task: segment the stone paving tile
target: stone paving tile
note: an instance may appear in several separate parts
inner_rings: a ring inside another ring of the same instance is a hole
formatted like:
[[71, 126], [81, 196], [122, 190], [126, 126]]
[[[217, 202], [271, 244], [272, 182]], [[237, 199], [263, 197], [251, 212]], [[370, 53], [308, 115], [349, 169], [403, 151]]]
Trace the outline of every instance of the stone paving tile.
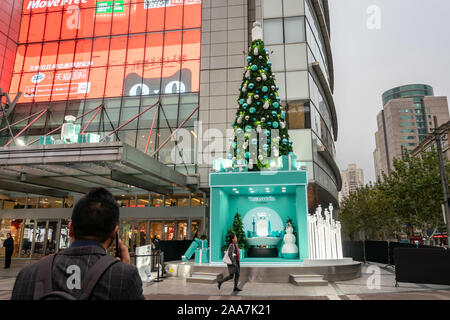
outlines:
[[[400, 287], [395, 287], [395, 275], [391, 268], [379, 264], [381, 277], [380, 289], [372, 290], [368, 288], [367, 281], [372, 274], [366, 271], [370, 265], [363, 265], [361, 278], [348, 281], [329, 282], [328, 286], [310, 287], [295, 286], [289, 283], [281, 283], [241, 282], [240, 286], [243, 291], [238, 293], [233, 293], [233, 281], [223, 283], [221, 290], [217, 289], [217, 284], [205, 284], [189, 283], [182, 279], [169, 277], [158, 283], [143, 283], [143, 290], [146, 297], [156, 300], [167, 299], [192, 300], [201, 300], [260, 299], [305, 300], [326, 299], [356, 300], [365, 299], [435, 299], [450, 300], [450, 286], [426, 284], [400, 283]], [[24, 260], [13, 264], [11, 269], [0, 269], [0, 300], [5, 300], [10, 298], [16, 275], [30, 261]]]
[[147, 300], [206, 300], [329, 300], [329, 297], [325, 296], [317, 296], [313, 297], [309, 296], [276, 296], [272, 297], [262, 296], [264, 297], [258, 296], [198, 296], [172, 295], [165, 294], [163, 295], [154, 294], [149, 295], [144, 295]]
[[405, 292], [401, 293], [395, 292], [397, 293], [389, 293], [367, 294], [361, 294], [357, 295], [363, 300], [450, 300], [450, 290], [439, 290], [439, 291]]

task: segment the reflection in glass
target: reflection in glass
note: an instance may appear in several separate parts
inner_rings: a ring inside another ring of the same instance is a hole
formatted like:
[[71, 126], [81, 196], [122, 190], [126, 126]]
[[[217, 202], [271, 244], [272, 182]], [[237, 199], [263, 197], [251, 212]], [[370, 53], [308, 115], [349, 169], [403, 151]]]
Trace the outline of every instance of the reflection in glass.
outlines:
[[59, 242], [59, 251], [65, 250], [66, 249], [70, 247], [71, 241], [68, 225], [68, 220], [63, 219], [61, 223], [60, 237]]
[[129, 250], [131, 247], [131, 237], [132, 239], [131, 225], [130, 223], [124, 220], [123, 222], [122, 220], [122, 232], [120, 233], [120, 237], [122, 244], [126, 246]]
[[25, 222], [24, 227], [23, 240], [21, 253], [21, 257], [29, 257], [31, 254], [31, 250], [33, 238], [34, 220], [26, 219]]
[[52, 254], [56, 252], [56, 244], [57, 228], [58, 222], [56, 221], [49, 221], [48, 231], [47, 236], [47, 244], [45, 250], [45, 255]]
[[296, 103], [289, 104], [288, 108], [288, 112], [289, 128], [292, 129], [307, 129], [311, 128], [311, 120], [309, 103], [300, 102]]
[[202, 221], [200, 220], [192, 220], [191, 231], [192, 239], [196, 238], [200, 238], [202, 234]]
[[145, 221], [143, 222], [136, 222], [134, 227], [133, 234], [133, 251], [135, 251], [136, 247], [138, 247], [146, 245], [147, 233], [147, 222]]
[[179, 240], [187, 240], [187, 221], [178, 221], [177, 235], [176, 239]]
[[174, 240], [175, 234], [175, 222], [173, 221], [168, 222], [166, 221], [164, 228], [164, 240]]
[[14, 246], [13, 257], [17, 257], [18, 255], [20, 239], [20, 234], [22, 226], [22, 219], [1, 219], [0, 240], [1, 244], [0, 245], [0, 257], [5, 257], [5, 249], [2, 245], [6, 239], [9, 232], [14, 242]]
[[38, 221], [37, 223], [35, 236], [34, 237], [35, 244], [34, 246], [33, 257], [41, 257], [44, 255], [44, 251], [45, 233], [46, 221]]
[[162, 238], [162, 222], [158, 222], [152, 221], [150, 227], [150, 234], [152, 241], [156, 238], [161, 240]]

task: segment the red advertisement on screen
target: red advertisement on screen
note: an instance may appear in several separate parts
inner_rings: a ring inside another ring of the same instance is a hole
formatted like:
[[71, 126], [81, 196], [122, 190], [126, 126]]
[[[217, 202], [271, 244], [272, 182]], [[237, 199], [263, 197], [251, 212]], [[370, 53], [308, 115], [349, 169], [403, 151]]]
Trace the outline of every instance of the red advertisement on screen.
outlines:
[[199, 91], [201, 22], [201, 0], [147, 0], [143, 1], [125, 0], [108, 1], [78, 0], [31, 1], [25, 0], [24, 5], [20, 41], [15, 63], [13, 79], [10, 92], [23, 92], [22, 102], [126, 96]]

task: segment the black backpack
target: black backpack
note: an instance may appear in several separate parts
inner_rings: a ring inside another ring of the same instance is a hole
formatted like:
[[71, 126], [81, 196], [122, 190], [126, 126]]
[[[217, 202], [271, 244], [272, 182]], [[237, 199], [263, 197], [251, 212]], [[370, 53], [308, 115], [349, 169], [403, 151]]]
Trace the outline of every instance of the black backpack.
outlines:
[[111, 256], [107, 255], [100, 258], [89, 271], [81, 286], [81, 291], [75, 296], [63, 291], [53, 291], [52, 278], [52, 266], [56, 254], [52, 254], [40, 260], [37, 267], [33, 300], [46, 300], [52, 298], [59, 298], [59, 300], [88, 300], [96, 284], [106, 270], [115, 263], [120, 261]]

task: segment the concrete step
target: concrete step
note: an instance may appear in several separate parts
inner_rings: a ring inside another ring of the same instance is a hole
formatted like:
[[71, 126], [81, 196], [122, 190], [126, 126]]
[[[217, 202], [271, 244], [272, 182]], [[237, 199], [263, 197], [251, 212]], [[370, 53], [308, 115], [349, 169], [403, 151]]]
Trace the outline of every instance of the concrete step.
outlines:
[[289, 278], [290, 282], [291, 283], [297, 286], [326, 286], [328, 285], [328, 281], [324, 280], [322, 275], [293, 275], [291, 274]]
[[197, 272], [193, 272], [191, 276], [186, 278], [187, 283], [188, 282], [199, 283], [217, 283], [218, 280], [223, 278], [223, 274], [221, 273], [217, 273]]

